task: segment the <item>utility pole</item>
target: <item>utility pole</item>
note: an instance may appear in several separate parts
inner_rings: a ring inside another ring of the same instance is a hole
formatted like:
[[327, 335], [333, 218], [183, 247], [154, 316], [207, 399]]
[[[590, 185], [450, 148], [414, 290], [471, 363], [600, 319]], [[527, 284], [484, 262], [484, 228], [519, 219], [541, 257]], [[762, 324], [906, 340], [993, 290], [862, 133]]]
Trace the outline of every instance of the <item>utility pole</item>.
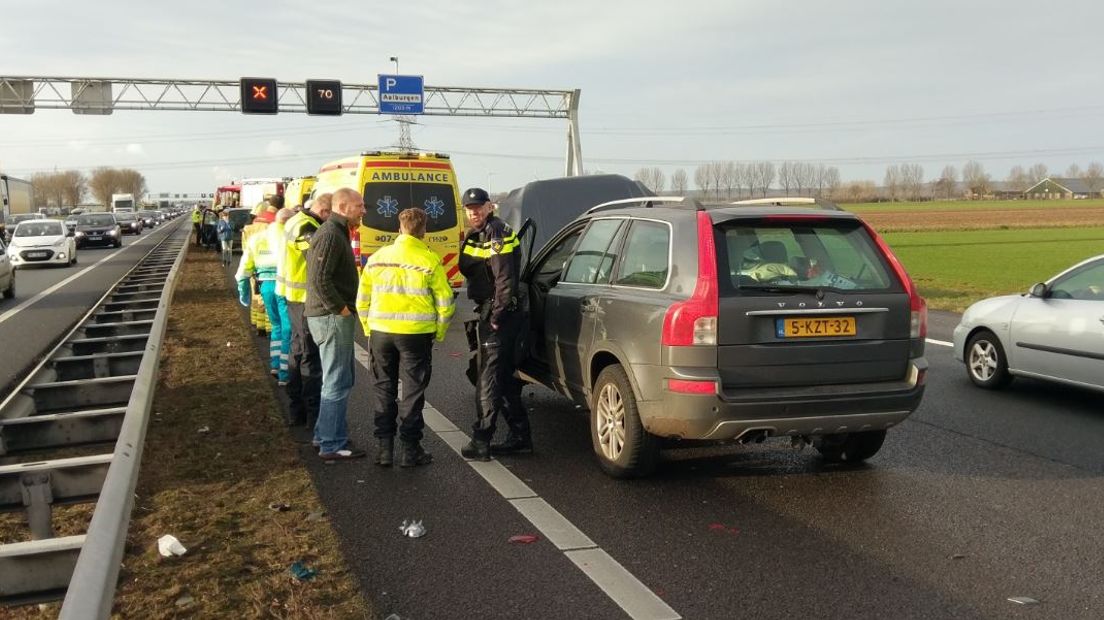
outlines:
[[[413, 116], [397, 115], [392, 118], [398, 123], [400, 131], [398, 144], [395, 146], [401, 151], [408, 152], [412, 152], [416, 150], [416, 146], [413, 142], [410, 127], [417, 122]], [[395, 63], [395, 74], [399, 76], [399, 60], [398, 56], [391, 56], [390, 61]]]

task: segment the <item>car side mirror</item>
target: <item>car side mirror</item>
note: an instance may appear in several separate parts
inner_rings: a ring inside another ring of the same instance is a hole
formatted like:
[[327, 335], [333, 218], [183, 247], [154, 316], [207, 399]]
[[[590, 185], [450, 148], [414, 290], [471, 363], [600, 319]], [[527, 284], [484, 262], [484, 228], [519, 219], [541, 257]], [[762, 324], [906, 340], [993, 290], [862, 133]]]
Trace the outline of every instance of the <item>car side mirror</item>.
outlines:
[[1029, 291], [1030, 297], [1040, 298], [1044, 298], [1048, 297], [1049, 293], [1048, 286], [1044, 283], [1037, 283], [1032, 286]]

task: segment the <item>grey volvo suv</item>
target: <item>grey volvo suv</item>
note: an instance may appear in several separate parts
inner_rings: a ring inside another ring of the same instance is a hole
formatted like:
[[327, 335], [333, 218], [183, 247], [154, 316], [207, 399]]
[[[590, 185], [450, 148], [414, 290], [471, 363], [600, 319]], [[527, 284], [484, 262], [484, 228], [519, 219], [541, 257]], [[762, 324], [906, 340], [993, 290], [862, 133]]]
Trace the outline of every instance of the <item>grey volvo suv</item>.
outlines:
[[531, 324], [519, 376], [557, 391], [589, 408], [592, 445], [602, 470], [615, 477], [645, 476], [656, 468], [660, 443], [737, 440], [743, 442], [782, 435], [813, 445], [827, 461], [864, 461], [881, 448], [887, 429], [908, 417], [921, 402], [927, 363], [923, 356], [927, 317], [926, 306], [904, 268], [877, 234], [858, 217], [830, 205], [738, 204], [706, 208], [689, 199], [663, 197], [622, 200], [595, 206], [563, 229], [532, 259], [524, 273]]

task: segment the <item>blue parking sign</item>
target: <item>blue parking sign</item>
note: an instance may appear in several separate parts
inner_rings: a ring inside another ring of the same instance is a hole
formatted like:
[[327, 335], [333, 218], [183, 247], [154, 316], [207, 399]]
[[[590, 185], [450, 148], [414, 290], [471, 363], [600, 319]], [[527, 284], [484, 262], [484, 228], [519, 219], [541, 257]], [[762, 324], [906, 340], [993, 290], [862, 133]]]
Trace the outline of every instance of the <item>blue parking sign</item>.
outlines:
[[384, 114], [396, 114], [403, 115], [424, 114], [424, 85], [423, 76], [395, 75], [379, 75], [378, 91], [379, 95], [379, 113]]

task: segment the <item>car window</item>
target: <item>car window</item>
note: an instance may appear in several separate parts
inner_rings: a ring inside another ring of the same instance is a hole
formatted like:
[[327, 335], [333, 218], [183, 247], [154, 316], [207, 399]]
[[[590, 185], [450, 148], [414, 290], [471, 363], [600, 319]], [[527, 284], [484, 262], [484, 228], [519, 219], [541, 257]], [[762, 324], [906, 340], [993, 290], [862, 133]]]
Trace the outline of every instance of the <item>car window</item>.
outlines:
[[558, 277], [562, 272], [567, 260], [570, 256], [584, 228], [579, 227], [560, 240], [534, 271], [537, 276], [542, 279], [546, 279]]
[[669, 265], [670, 228], [662, 223], [646, 221], [633, 221], [628, 231], [615, 284], [659, 289], [664, 287], [667, 280]]
[[78, 225], [87, 226], [111, 226], [115, 224], [115, 218], [111, 215], [83, 215], [77, 218]]
[[21, 223], [15, 230], [14, 237], [38, 237], [62, 235], [61, 224], [57, 222], [41, 223]]
[[728, 273], [727, 285], [738, 290], [741, 286], [782, 288], [790, 286], [862, 291], [879, 291], [893, 288], [895, 283], [872, 240], [860, 223], [848, 221], [811, 224], [791, 222], [753, 222], [748, 224], [734, 222], [722, 226], [718, 255], [722, 275]]
[[590, 284], [603, 284], [608, 282], [616, 258], [614, 240], [624, 221], [620, 219], [603, 219], [593, 221], [584, 234], [567, 268], [563, 281], [568, 282]]
[[1051, 297], [1061, 299], [1068, 299], [1094, 301], [1104, 301], [1104, 261], [1087, 265], [1080, 269], [1067, 275], [1056, 281], [1051, 286]]

